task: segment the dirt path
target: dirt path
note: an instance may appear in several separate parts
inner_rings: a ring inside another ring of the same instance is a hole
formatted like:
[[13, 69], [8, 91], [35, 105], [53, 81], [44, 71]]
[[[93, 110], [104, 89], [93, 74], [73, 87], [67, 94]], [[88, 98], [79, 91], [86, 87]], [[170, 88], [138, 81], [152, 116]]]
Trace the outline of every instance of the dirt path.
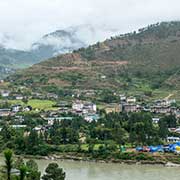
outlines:
[[168, 96], [163, 99], [167, 100], [173, 96], [175, 95], [173, 94], [169, 94]]

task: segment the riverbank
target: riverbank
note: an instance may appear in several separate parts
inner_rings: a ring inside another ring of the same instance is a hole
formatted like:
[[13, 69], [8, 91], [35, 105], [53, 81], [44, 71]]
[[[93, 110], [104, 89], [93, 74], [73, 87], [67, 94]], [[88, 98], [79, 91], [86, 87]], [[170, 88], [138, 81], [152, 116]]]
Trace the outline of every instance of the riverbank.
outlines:
[[[104, 163], [124, 164], [131, 165], [159, 165], [167, 167], [180, 167], [180, 157], [176, 155], [170, 154], [172, 155], [165, 155], [144, 153], [137, 153], [135, 158], [135, 155], [134, 158], [130, 157], [126, 159], [104, 158], [94, 158], [90, 156], [84, 155], [86, 154], [64, 153], [58, 153], [60, 154], [55, 154], [47, 156], [41, 156], [23, 155], [15, 155], [16, 158], [21, 157], [27, 159], [47, 160], [54, 161], [59, 161], [57, 160], [66, 161], [72, 161], [85, 162]], [[139, 161], [137, 157], [147, 157], [145, 156], [150, 157], [148, 161], [148, 159], [139, 159]]]

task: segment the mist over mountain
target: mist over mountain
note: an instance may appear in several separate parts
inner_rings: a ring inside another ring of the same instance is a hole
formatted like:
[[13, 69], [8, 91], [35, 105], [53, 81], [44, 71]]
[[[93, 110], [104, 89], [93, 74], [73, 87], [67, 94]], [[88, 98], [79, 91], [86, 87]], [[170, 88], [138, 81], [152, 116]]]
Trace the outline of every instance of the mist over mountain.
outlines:
[[110, 30], [101, 28], [96, 30], [93, 26], [89, 25], [81, 25], [79, 26], [73, 26], [63, 30], [58, 30], [54, 32], [45, 35], [39, 40], [35, 43], [33, 43], [33, 44], [30, 51], [36, 56], [37, 56], [38, 60], [42, 60], [59, 55], [60, 54], [69, 53], [80, 48], [85, 47], [86, 47], [97, 42], [98, 41], [102, 41], [118, 32], [118, 30]]
[[54, 57], [60, 54], [69, 53], [82, 47], [86, 47], [99, 41], [105, 40], [106, 38], [111, 36], [117, 33], [117, 30], [101, 28], [98, 30], [90, 25], [81, 25], [79, 26], [74, 26], [67, 28], [63, 30], [58, 30], [45, 35], [41, 38], [32, 44], [30, 50], [16, 49], [12, 47], [16, 47], [15, 43], [16, 43], [14, 38], [8, 35], [4, 34], [0, 34], [0, 67], [8, 68], [7, 74], [12, 71], [13, 73], [15, 69], [24, 68], [30, 66], [41, 61], [49, 58]]
[[39, 60], [41, 60], [56, 56], [59, 54], [62, 54], [71, 52], [76, 49], [78, 49], [82, 47], [86, 47], [88, 44], [82, 40], [81, 41], [81, 37], [76, 33], [77, 31], [73, 28], [69, 29], [63, 30], [58, 30], [54, 32], [44, 35], [41, 39], [34, 43], [33, 44], [30, 51], [37, 56]]

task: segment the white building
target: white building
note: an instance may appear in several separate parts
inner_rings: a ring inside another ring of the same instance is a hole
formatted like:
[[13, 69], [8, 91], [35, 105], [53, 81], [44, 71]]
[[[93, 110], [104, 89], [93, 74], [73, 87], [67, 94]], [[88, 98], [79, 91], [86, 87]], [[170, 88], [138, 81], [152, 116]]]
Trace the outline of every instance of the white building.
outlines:
[[152, 122], [155, 124], [159, 124], [158, 123], [160, 119], [161, 118], [152, 118]]
[[89, 111], [96, 112], [97, 111], [97, 107], [96, 104], [90, 103], [85, 103], [83, 107], [83, 109], [87, 109]]
[[97, 107], [96, 104], [94, 104], [90, 102], [85, 102], [77, 101], [72, 104], [72, 109], [77, 112], [82, 112], [83, 114], [90, 113], [94, 113], [97, 111]]
[[82, 111], [82, 110], [84, 106], [84, 104], [80, 101], [76, 101], [78, 102], [74, 102], [72, 105], [72, 109], [76, 111]]
[[11, 125], [11, 127], [15, 129], [26, 128], [28, 126], [26, 125]]
[[126, 96], [124, 95], [120, 95], [120, 101], [122, 102], [126, 102]]
[[128, 97], [126, 101], [128, 103], [136, 103], [136, 98], [134, 97]]
[[1, 96], [4, 97], [8, 97], [10, 93], [10, 91], [1, 91]]
[[12, 106], [12, 111], [15, 112], [19, 112], [21, 110], [22, 106], [20, 105], [16, 105]]
[[180, 138], [178, 137], [167, 137], [167, 142], [170, 143], [175, 143], [180, 141]]
[[21, 95], [17, 95], [16, 98], [16, 100], [22, 100], [23, 98], [23, 96]]

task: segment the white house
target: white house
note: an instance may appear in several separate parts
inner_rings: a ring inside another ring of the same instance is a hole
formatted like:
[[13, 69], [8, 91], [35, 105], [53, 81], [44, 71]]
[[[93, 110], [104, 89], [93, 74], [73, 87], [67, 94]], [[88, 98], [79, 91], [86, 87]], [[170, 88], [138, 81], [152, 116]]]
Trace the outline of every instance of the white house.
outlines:
[[85, 116], [84, 119], [89, 122], [96, 121], [100, 118], [98, 114], [89, 114]]
[[10, 93], [10, 91], [1, 91], [1, 96], [4, 97], [8, 97]]
[[22, 100], [23, 98], [23, 96], [21, 95], [17, 95], [16, 98], [16, 100]]
[[169, 106], [174, 103], [176, 103], [176, 100], [174, 99], [167, 100], [169, 99], [164, 99], [162, 100], [157, 100], [155, 103], [156, 105], [161, 106]]
[[12, 106], [12, 111], [15, 112], [19, 112], [21, 110], [22, 106], [20, 105], [16, 105]]
[[101, 79], [106, 79], [106, 77], [107, 76], [103, 75], [102, 74]]
[[26, 125], [11, 125], [11, 127], [15, 129], [26, 128], [28, 126]]
[[180, 141], [180, 138], [178, 137], [167, 137], [167, 142], [170, 143], [175, 143]]
[[82, 111], [82, 110], [84, 106], [84, 105], [81, 101], [77, 101], [72, 104], [72, 109], [76, 111]]
[[96, 112], [97, 111], [97, 107], [96, 104], [90, 103], [85, 103], [83, 107], [83, 109], [87, 109], [89, 111]]
[[126, 96], [124, 95], [120, 95], [120, 101], [122, 102], [126, 102]]
[[152, 118], [152, 122], [155, 124], [159, 124], [158, 123], [160, 119], [161, 118]]
[[55, 121], [59, 121], [59, 122], [63, 120], [73, 120], [73, 117], [46, 117], [48, 118], [43, 118], [48, 121], [48, 125], [53, 125]]
[[136, 103], [136, 98], [134, 97], [128, 97], [126, 100], [127, 103]]

